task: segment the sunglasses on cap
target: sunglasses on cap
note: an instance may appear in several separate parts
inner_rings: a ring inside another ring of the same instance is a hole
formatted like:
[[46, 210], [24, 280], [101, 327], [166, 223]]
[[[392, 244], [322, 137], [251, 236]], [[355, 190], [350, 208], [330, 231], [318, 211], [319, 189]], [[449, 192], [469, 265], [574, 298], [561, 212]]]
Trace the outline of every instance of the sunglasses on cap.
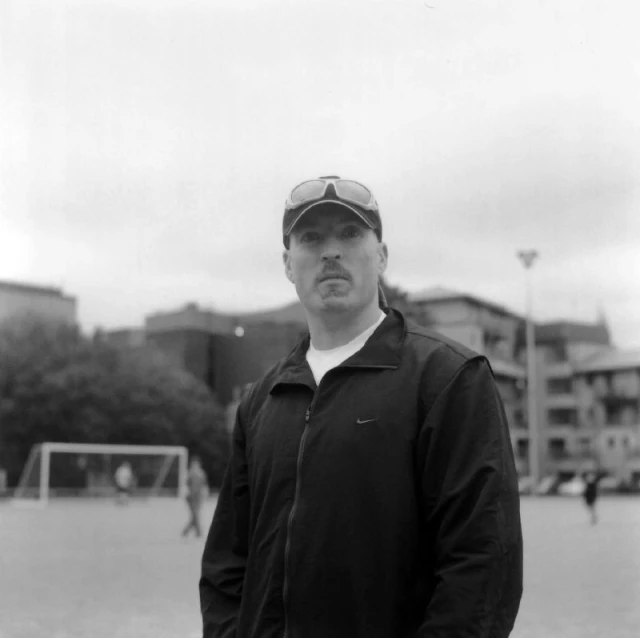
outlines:
[[288, 248], [288, 237], [295, 225], [307, 211], [316, 206], [333, 203], [346, 207], [359, 217], [369, 227], [374, 230], [381, 240], [382, 226], [378, 205], [370, 189], [358, 182], [341, 178], [337, 176], [326, 176], [300, 183], [292, 191], [286, 201], [283, 222], [283, 238], [285, 247]]
[[378, 212], [378, 206], [372, 192], [364, 185], [353, 180], [342, 179], [337, 176], [326, 176], [300, 183], [292, 190], [285, 204], [285, 211], [294, 210], [311, 203], [325, 199], [329, 201], [336, 200], [356, 205], [367, 211]]

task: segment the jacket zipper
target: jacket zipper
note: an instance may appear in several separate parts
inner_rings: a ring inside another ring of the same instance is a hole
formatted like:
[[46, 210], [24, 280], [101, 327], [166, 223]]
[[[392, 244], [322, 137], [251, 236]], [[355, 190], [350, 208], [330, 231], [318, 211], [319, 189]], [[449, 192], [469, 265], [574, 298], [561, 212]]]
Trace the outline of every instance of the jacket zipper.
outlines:
[[[288, 600], [289, 580], [288, 571], [291, 540], [291, 531], [300, 492], [300, 468], [310, 419], [316, 400], [320, 386], [318, 386], [311, 402], [305, 413], [305, 424], [301, 439], [297, 458], [296, 471], [296, 482], [294, 496], [294, 500], [289, 515], [287, 525], [287, 535], [285, 544], [283, 598], [285, 626], [283, 638], [288, 638], [289, 634], [288, 617]], [[382, 365], [357, 365], [353, 366], [338, 366], [338, 368], [342, 367], [388, 369], [392, 369], [396, 366]]]
[[317, 395], [317, 388], [311, 403], [307, 409], [305, 415], [305, 424], [301, 439], [297, 460], [296, 471], [296, 481], [293, 504], [288, 518], [287, 531], [287, 536], [285, 545], [284, 570], [283, 600], [284, 606], [285, 626], [283, 638], [288, 638], [289, 633], [288, 620], [288, 600], [289, 580], [288, 573], [289, 557], [291, 541], [291, 531], [300, 492], [300, 471], [302, 458], [311, 414]]

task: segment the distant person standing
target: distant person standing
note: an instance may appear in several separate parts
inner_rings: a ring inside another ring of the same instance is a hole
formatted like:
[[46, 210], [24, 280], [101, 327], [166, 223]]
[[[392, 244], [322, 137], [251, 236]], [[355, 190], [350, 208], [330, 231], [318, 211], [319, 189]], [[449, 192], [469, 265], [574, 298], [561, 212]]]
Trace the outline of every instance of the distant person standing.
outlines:
[[583, 493], [583, 497], [586, 505], [590, 512], [592, 524], [596, 524], [598, 520], [596, 509], [596, 504], [598, 496], [598, 482], [599, 478], [597, 473], [593, 472], [589, 472], [584, 476], [585, 487]]
[[202, 468], [199, 458], [194, 457], [191, 461], [187, 479], [187, 495], [186, 499], [188, 504], [190, 517], [188, 522], [182, 533], [182, 537], [186, 537], [193, 528], [197, 538], [202, 535], [200, 523], [200, 512], [202, 504], [207, 492], [207, 482], [206, 475]]
[[130, 463], [126, 461], [119, 465], [115, 473], [115, 480], [117, 491], [117, 502], [120, 504], [125, 504], [128, 502], [131, 492], [134, 478], [132, 469]]

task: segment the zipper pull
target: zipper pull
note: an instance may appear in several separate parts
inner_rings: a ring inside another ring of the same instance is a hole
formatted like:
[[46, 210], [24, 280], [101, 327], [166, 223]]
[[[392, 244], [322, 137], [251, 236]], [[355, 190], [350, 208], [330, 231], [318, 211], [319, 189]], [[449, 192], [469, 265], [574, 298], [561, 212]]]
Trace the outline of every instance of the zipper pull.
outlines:
[[311, 407], [307, 408], [305, 415], [305, 422], [308, 423], [310, 419]]

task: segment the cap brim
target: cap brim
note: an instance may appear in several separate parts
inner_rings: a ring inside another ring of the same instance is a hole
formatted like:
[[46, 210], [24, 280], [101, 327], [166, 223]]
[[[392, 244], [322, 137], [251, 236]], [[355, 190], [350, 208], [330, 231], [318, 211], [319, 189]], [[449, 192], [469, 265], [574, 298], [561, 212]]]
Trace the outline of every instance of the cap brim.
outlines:
[[284, 231], [284, 236], [288, 236], [299, 221], [308, 211], [318, 206], [334, 206], [348, 209], [358, 217], [370, 228], [375, 230], [376, 226], [371, 223], [363, 214], [354, 207], [342, 201], [326, 200], [321, 200], [312, 204], [301, 210]]

